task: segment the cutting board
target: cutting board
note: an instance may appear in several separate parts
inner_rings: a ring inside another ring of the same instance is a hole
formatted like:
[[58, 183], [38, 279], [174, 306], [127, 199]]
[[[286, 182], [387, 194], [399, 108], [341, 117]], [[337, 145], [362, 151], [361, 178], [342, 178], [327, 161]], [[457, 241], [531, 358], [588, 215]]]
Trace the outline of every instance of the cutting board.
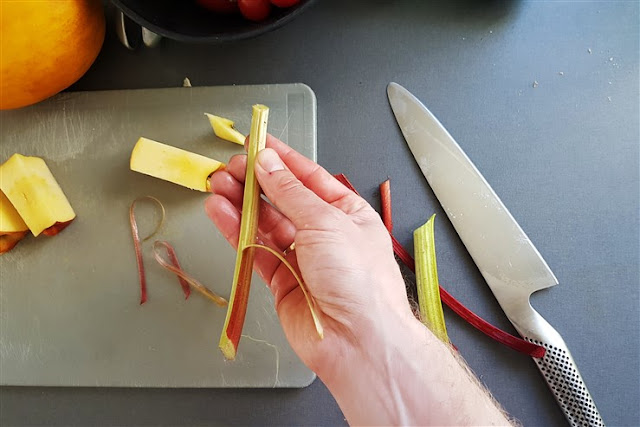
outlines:
[[[273, 299], [264, 282], [254, 275], [247, 317], [236, 361], [226, 361], [217, 347], [226, 312], [194, 292], [186, 301], [175, 276], [162, 269], [153, 259], [150, 240], [143, 245], [149, 296], [144, 306], [139, 304], [139, 285], [128, 216], [129, 206], [135, 198], [148, 195], [158, 198], [166, 207], [166, 221], [155, 238], [172, 242], [184, 269], [219, 294], [228, 299], [232, 281], [235, 252], [206, 216], [203, 205], [207, 195], [128, 170], [129, 156], [137, 139], [143, 136], [227, 162], [232, 155], [243, 152], [242, 147], [216, 138], [203, 112], [208, 112], [235, 120], [237, 129], [246, 134], [250, 130], [251, 106], [257, 102], [270, 106], [269, 131], [311, 159], [316, 160], [316, 99], [311, 89], [303, 84], [181, 88], [65, 93], [40, 104], [19, 110], [0, 112], [0, 162], [16, 152], [44, 158], [78, 215], [74, 222], [56, 237], [28, 237], [0, 258], [0, 379], [1, 385], [159, 387], [301, 387], [309, 385], [316, 376], [303, 365], [287, 343], [276, 314]], [[143, 237], [154, 228], [160, 214], [151, 204], [140, 203], [136, 213]]]

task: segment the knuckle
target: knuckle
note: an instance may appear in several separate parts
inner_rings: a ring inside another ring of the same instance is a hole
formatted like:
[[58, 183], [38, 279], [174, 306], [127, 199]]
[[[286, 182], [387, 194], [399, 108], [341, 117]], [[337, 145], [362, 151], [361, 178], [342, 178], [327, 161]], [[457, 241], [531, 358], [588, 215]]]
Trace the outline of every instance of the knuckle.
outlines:
[[301, 182], [291, 174], [286, 172], [284, 172], [279, 174], [278, 179], [276, 183], [276, 188], [279, 193], [285, 194], [288, 196], [298, 194], [304, 190]]

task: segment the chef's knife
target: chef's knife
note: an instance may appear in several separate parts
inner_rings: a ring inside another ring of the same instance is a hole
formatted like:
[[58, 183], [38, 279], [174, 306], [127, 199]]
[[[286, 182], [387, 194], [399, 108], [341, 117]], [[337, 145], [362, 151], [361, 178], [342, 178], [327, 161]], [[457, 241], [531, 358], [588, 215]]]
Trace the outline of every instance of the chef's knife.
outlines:
[[557, 279], [532, 243], [485, 179], [451, 136], [435, 117], [419, 100], [403, 87], [395, 83], [389, 83], [387, 90], [389, 100], [399, 126], [419, 166], [460, 237], [508, 318], [524, 339], [542, 346], [547, 350], [545, 356], [534, 360], [568, 420], [572, 426], [604, 426], [603, 421], [584, 383], [572, 356], [560, 334], [531, 306], [529, 299], [533, 292], [556, 285]]

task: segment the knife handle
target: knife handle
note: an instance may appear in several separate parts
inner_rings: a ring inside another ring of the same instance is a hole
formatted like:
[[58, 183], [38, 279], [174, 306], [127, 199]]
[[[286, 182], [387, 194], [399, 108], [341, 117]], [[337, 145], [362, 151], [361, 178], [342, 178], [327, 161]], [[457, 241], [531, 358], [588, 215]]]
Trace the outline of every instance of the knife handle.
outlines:
[[531, 321], [525, 331], [521, 332], [525, 340], [544, 347], [547, 353], [541, 358], [533, 358], [549, 387], [571, 426], [601, 426], [605, 425], [585, 384], [579, 372], [576, 364], [566, 344], [560, 335], [542, 316], [530, 306], [531, 312]]

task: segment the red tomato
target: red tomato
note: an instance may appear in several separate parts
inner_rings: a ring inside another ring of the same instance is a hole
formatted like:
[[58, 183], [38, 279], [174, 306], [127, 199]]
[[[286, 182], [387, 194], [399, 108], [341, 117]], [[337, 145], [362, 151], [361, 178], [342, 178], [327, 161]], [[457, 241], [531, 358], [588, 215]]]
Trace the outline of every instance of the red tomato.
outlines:
[[291, 7], [296, 5], [301, 1], [299, 0], [270, 0], [272, 4], [278, 7], [283, 8]]
[[241, 13], [246, 19], [254, 21], [261, 21], [265, 19], [269, 16], [271, 5], [270, 0], [237, 0], [239, 8]]
[[238, 4], [237, 0], [195, 0], [199, 5], [210, 10], [214, 12], [230, 14], [238, 11]]

